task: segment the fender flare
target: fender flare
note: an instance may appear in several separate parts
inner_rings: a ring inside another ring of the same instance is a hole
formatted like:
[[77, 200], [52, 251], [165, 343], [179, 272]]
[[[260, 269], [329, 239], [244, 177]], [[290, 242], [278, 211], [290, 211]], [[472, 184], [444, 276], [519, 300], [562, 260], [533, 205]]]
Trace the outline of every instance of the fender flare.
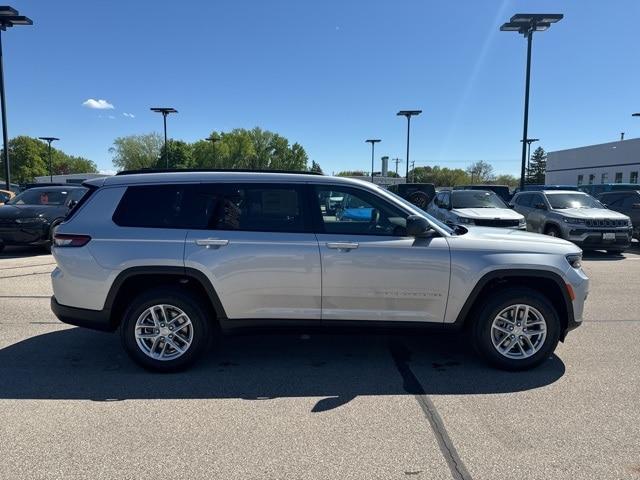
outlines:
[[511, 277], [527, 277], [548, 279], [554, 281], [561, 293], [567, 314], [567, 324], [572, 324], [574, 320], [573, 304], [567, 290], [565, 282], [560, 275], [554, 272], [546, 270], [530, 269], [498, 269], [487, 273], [478, 281], [472, 290], [459, 313], [454, 323], [461, 328], [464, 324], [467, 316], [471, 310], [484, 287], [492, 281], [499, 279], [503, 279], [507, 280]]
[[198, 282], [204, 289], [210, 302], [214, 309], [218, 320], [227, 320], [226, 313], [217, 293], [210, 281], [204, 273], [196, 269], [188, 267], [170, 266], [141, 266], [139, 267], [131, 267], [122, 271], [117, 275], [110, 288], [105, 301], [104, 310], [111, 311], [118, 294], [125, 281], [137, 275], [167, 275], [180, 276]]

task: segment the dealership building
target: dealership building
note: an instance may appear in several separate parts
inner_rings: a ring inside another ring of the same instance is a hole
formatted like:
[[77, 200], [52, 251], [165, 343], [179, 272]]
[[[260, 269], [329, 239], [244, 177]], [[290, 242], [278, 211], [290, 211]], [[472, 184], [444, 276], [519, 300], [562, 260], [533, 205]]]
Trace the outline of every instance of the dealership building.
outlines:
[[640, 168], [640, 138], [626, 140], [556, 151], [548, 153], [545, 183], [553, 185], [562, 184], [572, 185], [610, 183], [638, 183]]

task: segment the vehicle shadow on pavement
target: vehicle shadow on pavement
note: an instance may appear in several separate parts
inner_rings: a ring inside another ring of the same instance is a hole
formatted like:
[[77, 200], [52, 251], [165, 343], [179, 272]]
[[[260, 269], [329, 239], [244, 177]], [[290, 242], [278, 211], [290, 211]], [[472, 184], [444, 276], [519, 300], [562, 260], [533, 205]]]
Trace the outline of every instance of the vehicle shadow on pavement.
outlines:
[[51, 254], [41, 247], [30, 247], [6, 246], [4, 250], [0, 254], [0, 259], [10, 259], [27, 258], [41, 256], [46, 256]]
[[626, 258], [624, 254], [616, 253], [610, 253], [603, 251], [583, 251], [583, 259], [591, 261], [618, 261], [623, 260]]
[[[473, 355], [460, 335], [448, 334], [401, 335], [325, 334], [308, 336], [288, 334], [248, 335], [224, 338], [217, 349], [208, 353], [189, 371], [171, 374], [156, 374], [145, 371], [131, 362], [122, 349], [117, 336], [78, 328], [71, 328], [29, 338], [0, 350], [0, 399], [85, 399], [97, 401], [114, 401], [132, 399], [175, 399], [234, 398], [265, 400], [283, 397], [322, 397], [313, 408], [314, 412], [330, 410], [346, 403], [358, 396], [420, 394], [455, 395], [516, 392], [547, 386], [562, 377], [566, 367], [556, 355], [536, 369], [524, 372], [505, 372], [490, 368]], [[405, 372], [409, 368], [419, 386], [407, 385]]]

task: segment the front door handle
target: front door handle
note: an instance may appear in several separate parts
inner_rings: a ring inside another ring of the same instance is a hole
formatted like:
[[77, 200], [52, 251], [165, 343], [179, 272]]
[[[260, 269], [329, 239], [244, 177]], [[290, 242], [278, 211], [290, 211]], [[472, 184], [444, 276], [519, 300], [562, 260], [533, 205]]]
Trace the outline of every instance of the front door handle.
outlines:
[[358, 248], [359, 244], [355, 242], [328, 242], [327, 241], [326, 246], [331, 249], [336, 249], [344, 251], [349, 251]]
[[196, 245], [203, 246], [207, 248], [215, 247], [217, 248], [228, 245], [229, 241], [230, 240], [222, 239], [214, 239], [208, 238], [206, 239], [199, 239], [195, 240]]

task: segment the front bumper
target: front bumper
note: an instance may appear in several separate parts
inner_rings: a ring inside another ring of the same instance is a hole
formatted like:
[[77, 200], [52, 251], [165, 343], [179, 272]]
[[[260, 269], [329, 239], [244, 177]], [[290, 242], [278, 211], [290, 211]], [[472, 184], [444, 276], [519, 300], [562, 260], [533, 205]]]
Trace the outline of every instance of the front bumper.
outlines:
[[[576, 244], [584, 249], [624, 249], [630, 246], [633, 235], [633, 231], [632, 227], [601, 229], [589, 229], [582, 227], [570, 226], [567, 231], [566, 239]], [[604, 238], [613, 235], [614, 238], [608, 239]]]
[[48, 242], [49, 224], [24, 225], [0, 226], [0, 243], [7, 245], [41, 245]]
[[59, 304], [54, 295], [51, 298], [51, 310], [59, 320], [65, 323], [77, 326], [103, 331], [114, 331], [117, 327], [111, 321], [111, 314], [110, 310], [93, 310], [71, 307]]

